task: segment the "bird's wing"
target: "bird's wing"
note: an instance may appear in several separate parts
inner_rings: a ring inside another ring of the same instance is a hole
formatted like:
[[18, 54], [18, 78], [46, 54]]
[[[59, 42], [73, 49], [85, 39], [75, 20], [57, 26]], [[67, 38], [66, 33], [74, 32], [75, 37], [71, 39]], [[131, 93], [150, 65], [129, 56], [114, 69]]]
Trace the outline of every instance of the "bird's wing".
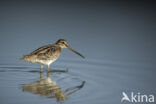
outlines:
[[36, 55], [40, 53], [44, 53], [45, 50], [51, 46], [52, 45], [45, 45], [47, 46], [43, 46], [37, 49], [31, 53], [29, 54], [33, 54]]
[[37, 55], [38, 58], [43, 59], [49, 59], [54, 58], [54, 59], [58, 57], [60, 55], [61, 49], [60, 47], [56, 47], [55, 45], [51, 45], [51, 46], [44, 48], [38, 51], [36, 55]]

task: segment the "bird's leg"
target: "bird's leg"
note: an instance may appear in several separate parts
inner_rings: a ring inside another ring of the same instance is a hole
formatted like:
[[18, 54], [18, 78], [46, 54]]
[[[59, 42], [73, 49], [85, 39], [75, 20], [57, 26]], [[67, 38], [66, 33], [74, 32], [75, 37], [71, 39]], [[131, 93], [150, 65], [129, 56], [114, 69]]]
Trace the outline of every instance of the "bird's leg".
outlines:
[[41, 64], [40, 73], [42, 73], [43, 65], [44, 64]]
[[50, 72], [49, 68], [50, 66], [51, 65], [47, 65], [47, 71]]
[[49, 72], [47, 74], [47, 78], [50, 77]]
[[42, 79], [42, 73], [40, 73], [40, 79]]

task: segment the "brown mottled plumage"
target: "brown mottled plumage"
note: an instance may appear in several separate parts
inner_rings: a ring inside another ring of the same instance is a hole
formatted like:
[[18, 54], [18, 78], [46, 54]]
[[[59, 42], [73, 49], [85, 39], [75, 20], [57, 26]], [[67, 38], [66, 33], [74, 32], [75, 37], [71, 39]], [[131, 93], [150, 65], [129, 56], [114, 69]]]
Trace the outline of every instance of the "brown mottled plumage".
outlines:
[[47, 69], [49, 72], [49, 68], [50, 64], [56, 60], [57, 60], [57, 59], [60, 55], [63, 48], [67, 48], [79, 55], [83, 58], [85, 58], [85, 57], [76, 51], [71, 48], [68, 44], [66, 40], [62, 39], [60, 39], [54, 44], [52, 44], [44, 46], [41, 47], [31, 53], [27, 55], [24, 55], [24, 57], [20, 59], [23, 60], [33, 63], [35, 63], [36, 62], [41, 64], [41, 68], [40, 72], [42, 72], [42, 69], [43, 65], [47, 65]]

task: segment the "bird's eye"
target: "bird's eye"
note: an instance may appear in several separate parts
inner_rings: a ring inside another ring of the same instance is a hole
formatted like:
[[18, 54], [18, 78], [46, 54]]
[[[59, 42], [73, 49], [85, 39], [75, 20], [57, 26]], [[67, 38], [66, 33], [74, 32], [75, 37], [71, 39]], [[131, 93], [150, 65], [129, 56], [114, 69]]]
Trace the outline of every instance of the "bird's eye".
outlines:
[[65, 44], [65, 42], [61, 42], [64, 44]]

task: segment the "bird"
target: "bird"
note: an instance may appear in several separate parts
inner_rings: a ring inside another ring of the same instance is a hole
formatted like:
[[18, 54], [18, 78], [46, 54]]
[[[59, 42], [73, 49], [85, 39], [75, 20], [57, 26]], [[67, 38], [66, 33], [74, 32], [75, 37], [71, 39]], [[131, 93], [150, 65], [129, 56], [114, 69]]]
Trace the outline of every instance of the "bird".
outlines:
[[33, 63], [37, 63], [41, 64], [40, 73], [42, 73], [43, 66], [46, 65], [47, 65], [47, 71], [50, 72], [49, 68], [51, 63], [52, 63], [58, 59], [61, 53], [63, 48], [67, 48], [77, 54], [83, 58], [86, 58], [83, 55], [73, 49], [68, 45], [67, 41], [63, 39], [59, 39], [55, 44], [51, 44], [43, 46], [37, 49], [29, 54], [24, 55], [22, 58], [19, 59], [22, 60], [27, 61]]

